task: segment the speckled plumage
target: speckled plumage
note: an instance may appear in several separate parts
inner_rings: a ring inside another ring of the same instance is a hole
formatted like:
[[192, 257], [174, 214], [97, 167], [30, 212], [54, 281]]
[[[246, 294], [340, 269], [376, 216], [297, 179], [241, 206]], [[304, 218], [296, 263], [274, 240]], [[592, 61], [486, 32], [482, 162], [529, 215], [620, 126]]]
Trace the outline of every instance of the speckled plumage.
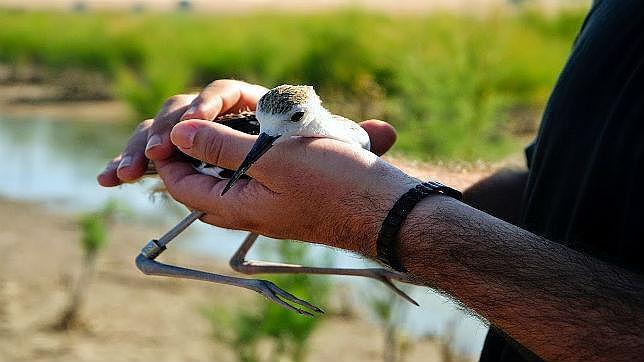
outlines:
[[282, 114], [287, 112], [296, 106], [303, 104], [310, 100], [313, 97], [317, 97], [312, 87], [306, 86], [281, 85], [270, 90], [264, 95], [260, 99], [257, 104], [257, 111], [269, 114]]

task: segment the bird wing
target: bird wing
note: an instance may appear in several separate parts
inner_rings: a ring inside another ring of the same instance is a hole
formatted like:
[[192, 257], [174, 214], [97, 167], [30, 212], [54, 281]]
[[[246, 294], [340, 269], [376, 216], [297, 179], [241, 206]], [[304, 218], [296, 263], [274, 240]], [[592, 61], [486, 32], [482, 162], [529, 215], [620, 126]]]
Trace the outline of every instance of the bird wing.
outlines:
[[369, 136], [365, 130], [358, 124], [352, 120], [345, 117], [333, 114], [332, 117], [335, 122], [343, 128], [345, 128], [344, 134], [348, 134], [352, 140], [366, 150], [370, 150], [370, 141]]

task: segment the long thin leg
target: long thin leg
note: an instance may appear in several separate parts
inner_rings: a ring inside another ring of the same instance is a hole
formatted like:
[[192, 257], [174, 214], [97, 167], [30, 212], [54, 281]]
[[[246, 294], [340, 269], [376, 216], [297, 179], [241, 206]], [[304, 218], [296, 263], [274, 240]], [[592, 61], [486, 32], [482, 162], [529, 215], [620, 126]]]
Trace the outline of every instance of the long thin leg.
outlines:
[[277, 263], [251, 260], [246, 260], [246, 255], [257, 239], [258, 234], [250, 233], [244, 240], [240, 247], [229, 261], [231, 268], [241, 273], [249, 275], [267, 273], [316, 274], [358, 276], [370, 278], [380, 281], [386, 285], [399, 295], [411, 303], [418, 306], [418, 303], [394, 284], [391, 280], [396, 280], [404, 282], [411, 282], [410, 278], [404, 274], [396, 271], [382, 268], [370, 268], [358, 269], [336, 268], [310, 267], [292, 264]]
[[175, 266], [162, 263], [155, 260], [166, 248], [171, 241], [191, 224], [204, 214], [199, 211], [193, 211], [159, 239], [149, 241], [136, 258], [136, 265], [145, 275], [152, 275], [191, 279], [236, 286], [252, 290], [261, 294], [268, 299], [296, 312], [307, 315], [312, 315], [310, 312], [294, 306], [288, 303], [288, 302], [305, 307], [319, 313], [324, 313], [321, 309], [281, 289], [271, 282], [264, 280], [247, 279], [228, 276]]

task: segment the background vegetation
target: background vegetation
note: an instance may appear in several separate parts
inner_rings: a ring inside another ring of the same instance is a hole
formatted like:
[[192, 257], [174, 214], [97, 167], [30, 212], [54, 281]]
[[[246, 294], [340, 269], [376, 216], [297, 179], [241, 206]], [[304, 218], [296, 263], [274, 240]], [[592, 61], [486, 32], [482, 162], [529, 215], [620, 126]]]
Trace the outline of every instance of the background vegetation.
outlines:
[[71, 292], [69, 302], [59, 321], [54, 325], [54, 329], [61, 330], [66, 330], [82, 325], [79, 314], [86, 297], [89, 285], [95, 273], [96, 265], [96, 259], [100, 251], [106, 247], [107, 243], [109, 226], [113, 223], [118, 211], [118, 204], [114, 201], [108, 201], [97, 211], [83, 214], [79, 217], [78, 226], [82, 233], [80, 244], [83, 254], [82, 266], [74, 288]]
[[539, 115], [583, 18], [582, 10], [549, 16], [525, 10], [510, 14], [473, 17], [464, 15], [434, 14], [414, 16], [390, 16], [349, 11], [315, 15], [270, 13], [221, 17], [184, 12], [171, 14], [111, 13], [41, 13], [0, 10], [0, 61], [17, 69], [36, 66], [70, 79], [69, 69], [87, 71], [98, 76], [90, 87], [75, 89], [70, 99], [106, 95], [95, 90], [102, 78], [108, 85], [107, 95], [125, 100], [140, 118], [152, 116], [167, 96], [191, 89], [195, 90], [218, 78], [236, 78], [271, 86], [283, 83], [314, 84], [331, 110], [356, 119], [383, 118], [396, 125], [401, 135], [396, 151], [422, 158], [494, 159], [518, 148], [517, 137], [533, 131]]
[[[0, 359], [14, 360], [53, 359], [87, 360], [90, 353], [115, 359], [202, 360], [209, 352], [218, 358], [223, 350], [239, 361], [270, 360], [316, 360], [330, 354], [324, 348], [351, 361], [353, 356], [390, 361], [424, 358], [449, 361], [479, 353], [481, 340], [465, 329], [482, 327], [448, 308], [437, 307], [432, 292], [422, 291], [427, 302], [422, 311], [409, 309], [406, 303], [375, 282], [363, 286], [371, 292], [352, 300], [354, 290], [363, 284], [335, 284], [332, 279], [300, 275], [279, 275], [270, 279], [283, 288], [328, 309], [324, 318], [303, 318], [251, 293], [199, 283], [163, 279], [145, 280], [131, 264], [134, 240], [144, 240], [159, 233], [154, 220], [174, 216], [172, 207], [148, 208], [127, 187], [109, 191], [137, 212], [137, 220], [112, 223], [115, 208], [109, 203], [99, 212], [92, 201], [105, 199], [92, 178], [110, 157], [120, 151], [134, 124], [153, 115], [167, 96], [198, 90], [216, 78], [236, 78], [271, 86], [283, 83], [313, 84], [331, 110], [355, 119], [382, 118], [394, 124], [401, 135], [394, 151], [412, 157], [436, 160], [494, 160], [521, 149], [534, 132], [543, 107], [583, 19], [584, 9], [545, 14], [522, 8], [528, 1], [512, 1], [515, 5], [485, 15], [435, 13], [385, 15], [357, 10], [321, 12], [316, 14], [271, 12], [218, 16], [185, 10], [162, 14], [135, 7], [133, 11], [95, 12], [79, 5], [71, 12], [0, 11], [0, 114], [15, 104], [54, 102], [44, 117], [27, 104], [25, 120], [8, 113], [0, 118], [0, 148], [8, 155], [5, 182], [0, 182], [0, 211], [5, 211], [2, 245], [13, 252], [3, 260], [0, 292]], [[324, 266], [320, 256], [307, 254], [308, 245], [272, 242], [261, 258]], [[117, 99], [134, 111], [127, 122], [86, 122], [73, 112], [117, 109], [116, 116], [121, 117], [120, 104], [77, 101]], [[20, 203], [30, 214], [15, 213], [16, 206], [2, 197], [25, 197], [56, 206], [52, 216]], [[60, 216], [66, 203], [83, 214], [79, 220]], [[179, 249], [170, 259], [184, 266], [194, 262], [194, 255], [182, 256]], [[79, 267], [72, 259], [81, 257], [80, 278], [57, 278], [60, 273], [77, 276]], [[32, 321], [45, 321], [66, 333], [44, 329]], [[380, 332], [362, 319], [366, 316], [380, 325]], [[43, 238], [81, 243], [42, 243]], [[130, 224], [145, 220], [145, 230]], [[213, 267], [210, 260], [194, 266]]]
[[[212, 308], [204, 310], [204, 315], [211, 321], [213, 337], [216, 341], [225, 343], [234, 351], [238, 362], [256, 362], [260, 360], [259, 346], [262, 342], [269, 341], [271, 361], [289, 360], [295, 362], [301, 362], [307, 360], [310, 339], [313, 333], [325, 319], [323, 314], [312, 317], [304, 317], [275, 303], [257, 299], [258, 303], [256, 310], [252, 310], [245, 306], [232, 309], [223, 307], [219, 304], [214, 304]], [[317, 305], [324, 305], [328, 303], [331, 286], [327, 277], [302, 274], [277, 274], [266, 277], [281, 287], [298, 296]], [[292, 264], [315, 265], [317, 259], [311, 255], [310, 250], [300, 244], [281, 242], [269, 249], [265, 248], [263, 252], [269, 259]]]

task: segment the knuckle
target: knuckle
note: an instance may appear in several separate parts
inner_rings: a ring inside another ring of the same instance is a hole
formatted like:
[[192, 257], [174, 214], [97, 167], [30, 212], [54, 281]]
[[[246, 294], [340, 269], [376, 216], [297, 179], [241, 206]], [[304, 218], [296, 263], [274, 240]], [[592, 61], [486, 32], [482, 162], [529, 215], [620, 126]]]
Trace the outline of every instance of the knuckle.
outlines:
[[136, 132], [143, 131], [147, 130], [152, 124], [154, 120], [155, 119], [146, 119], [138, 124], [135, 129]]
[[208, 146], [210, 151], [209, 156], [210, 154], [210, 161], [215, 163], [217, 165], [225, 165], [225, 156], [224, 151], [226, 142], [226, 138], [221, 137], [217, 137], [210, 140]]
[[223, 156], [222, 151], [224, 147], [222, 137], [217, 137], [209, 132], [202, 132], [205, 133], [201, 140], [198, 140], [201, 147], [200, 148], [202, 151], [203, 160], [216, 165], [221, 165], [221, 161]]
[[221, 97], [219, 94], [215, 94], [211, 92], [207, 92], [199, 95], [192, 104], [191, 112], [190, 117], [198, 119], [210, 120], [218, 115], [214, 112], [218, 111], [213, 106], [214, 103], [221, 102]]
[[217, 79], [209, 84], [207, 88], [212, 88], [226, 84], [225, 83], [225, 79]]
[[196, 96], [196, 94], [192, 93], [193, 94], [183, 93], [173, 96], [173, 97], [180, 101], [185, 103], [186, 100], [191, 100], [195, 98]]
[[111, 171], [116, 170], [120, 162], [121, 158], [119, 157], [109, 162], [108, 162], [105, 167], [105, 170]]
[[178, 95], [174, 95], [166, 99], [166, 100], [163, 105], [165, 107], [169, 107], [177, 103], [183, 102], [186, 98], [188, 96], [184, 94], [180, 94]]
[[231, 79], [229, 79], [223, 78], [225, 79], [218, 79], [212, 82], [209, 86], [216, 87], [221, 87], [229, 85], [234, 83], [235, 81]]
[[175, 117], [161, 116], [157, 116], [153, 121], [149, 128], [150, 132], [150, 134], [162, 132], [177, 123], [178, 121]]
[[195, 115], [199, 116], [199, 118], [206, 118], [208, 115], [208, 108], [206, 103], [210, 100], [208, 100], [204, 98], [200, 98], [200, 103], [196, 106], [194, 114]]
[[161, 108], [155, 117], [157, 119], [161, 119], [168, 118], [169, 115], [179, 110], [183, 107], [187, 106], [198, 96], [195, 94], [178, 94], [170, 97], [165, 100]]

